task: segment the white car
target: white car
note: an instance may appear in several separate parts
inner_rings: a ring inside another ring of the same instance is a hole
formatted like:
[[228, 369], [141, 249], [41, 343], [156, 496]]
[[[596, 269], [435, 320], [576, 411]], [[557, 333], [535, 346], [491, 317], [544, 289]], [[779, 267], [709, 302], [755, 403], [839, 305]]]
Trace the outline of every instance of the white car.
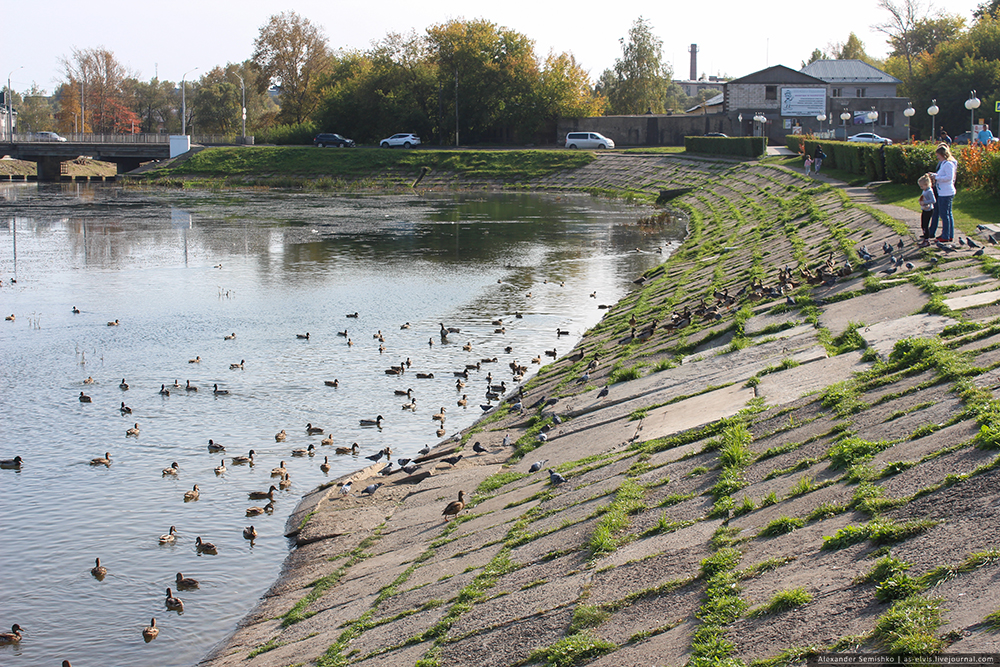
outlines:
[[612, 149], [616, 147], [614, 141], [596, 132], [569, 132], [566, 137], [565, 147], [572, 149]]
[[407, 133], [400, 133], [380, 141], [380, 148], [386, 148], [397, 147], [401, 146], [408, 149], [409, 148], [420, 145], [421, 141], [418, 135]]
[[59, 135], [56, 132], [43, 131], [35, 133], [35, 141], [45, 141], [66, 142], [67, 139]]
[[893, 144], [892, 140], [870, 132], [863, 132], [849, 137], [848, 141], [851, 142], [873, 143], [888, 144]]

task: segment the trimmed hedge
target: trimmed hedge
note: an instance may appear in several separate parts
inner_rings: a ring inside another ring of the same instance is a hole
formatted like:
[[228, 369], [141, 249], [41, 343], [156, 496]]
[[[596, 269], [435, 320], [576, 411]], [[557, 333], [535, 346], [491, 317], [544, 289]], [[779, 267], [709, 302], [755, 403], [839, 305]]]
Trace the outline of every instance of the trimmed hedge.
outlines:
[[766, 137], [717, 137], [685, 136], [685, 151], [708, 154], [755, 158], [766, 153]]

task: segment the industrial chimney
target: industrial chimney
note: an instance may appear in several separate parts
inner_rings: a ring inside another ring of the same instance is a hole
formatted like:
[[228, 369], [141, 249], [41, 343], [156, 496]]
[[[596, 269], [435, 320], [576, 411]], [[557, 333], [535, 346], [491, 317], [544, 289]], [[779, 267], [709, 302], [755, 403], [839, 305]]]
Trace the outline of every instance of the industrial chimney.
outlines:
[[690, 53], [690, 75], [689, 80], [694, 81], [698, 80], [697, 65], [697, 55], [698, 49], [697, 44], [691, 44], [689, 51]]

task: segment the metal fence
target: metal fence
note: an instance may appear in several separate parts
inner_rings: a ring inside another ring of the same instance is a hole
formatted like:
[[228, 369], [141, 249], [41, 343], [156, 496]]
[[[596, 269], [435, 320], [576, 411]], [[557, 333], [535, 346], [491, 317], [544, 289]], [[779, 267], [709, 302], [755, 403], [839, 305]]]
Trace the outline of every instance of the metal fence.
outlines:
[[[169, 144], [170, 135], [155, 133], [117, 134], [67, 133], [59, 136], [66, 141], [72, 143], [121, 144], [151, 144], [160, 145]], [[192, 135], [191, 140], [192, 144], [213, 145], [254, 145], [254, 139], [252, 135], [245, 137], [228, 135]], [[15, 133], [13, 141], [17, 143], [47, 143], [60, 142], [61, 140], [51, 136], [41, 135], [37, 133]]]

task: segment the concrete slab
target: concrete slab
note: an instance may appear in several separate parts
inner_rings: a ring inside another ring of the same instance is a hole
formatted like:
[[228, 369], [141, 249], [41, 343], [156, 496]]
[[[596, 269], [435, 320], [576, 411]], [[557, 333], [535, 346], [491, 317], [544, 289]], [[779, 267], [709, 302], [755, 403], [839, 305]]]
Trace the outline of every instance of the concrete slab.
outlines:
[[755, 397], [754, 389], [733, 385], [697, 396], [651, 411], [640, 423], [637, 433], [637, 439], [645, 441], [670, 435], [715, 421], [735, 414], [746, 406], [747, 402]]
[[847, 379], [855, 373], [866, 370], [870, 365], [861, 360], [861, 353], [856, 351], [820, 360], [764, 376], [756, 388], [756, 395], [765, 397], [767, 403], [771, 405], [780, 405], [791, 402], [810, 392], [815, 391], [837, 381]]
[[756, 344], [766, 339], [781, 339], [792, 338], [801, 335], [810, 333], [816, 331], [812, 324], [804, 324], [780, 331], [751, 337]]
[[938, 315], [920, 314], [905, 317], [870, 325], [858, 331], [868, 346], [876, 351], [883, 359], [887, 359], [896, 342], [905, 338], [918, 337], [930, 337], [940, 334], [947, 326], [957, 323], [954, 319]]
[[915, 285], [909, 283], [870, 294], [864, 294], [851, 299], [827, 305], [819, 319], [821, 326], [828, 328], [834, 335], [838, 335], [844, 331], [850, 323], [864, 323], [868, 325], [900, 318], [921, 310], [928, 301], [928, 295]]
[[961, 310], [972, 307], [992, 304], [1000, 300], [1000, 291], [990, 291], [972, 295], [945, 299], [944, 304], [949, 308], [953, 310]]
[[748, 335], [754, 335], [761, 334], [767, 327], [800, 321], [801, 317], [798, 310], [791, 310], [776, 314], [764, 313], [751, 317], [744, 323], [744, 332]]

